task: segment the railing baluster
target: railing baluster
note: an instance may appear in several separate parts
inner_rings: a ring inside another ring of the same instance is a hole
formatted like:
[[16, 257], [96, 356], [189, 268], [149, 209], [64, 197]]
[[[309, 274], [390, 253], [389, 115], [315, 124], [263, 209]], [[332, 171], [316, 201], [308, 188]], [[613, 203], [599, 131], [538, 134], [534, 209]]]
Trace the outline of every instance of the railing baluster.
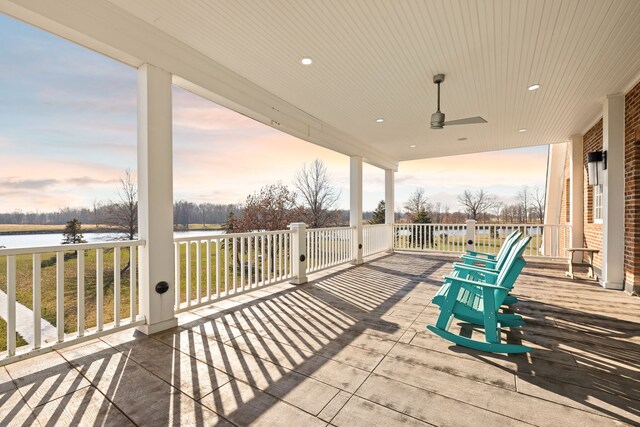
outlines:
[[230, 251], [229, 244], [229, 239], [225, 238], [224, 240], [225, 260], [225, 276], [224, 274], [225, 280], [225, 296], [229, 296], [229, 284], [228, 286], [229, 278], [229, 249]]
[[241, 236], [240, 241], [240, 261], [239, 259], [240, 267], [240, 274], [241, 290], [244, 291], [245, 289], [245, 258], [244, 254], [245, 250], [245, 238]]
[[269, 285], [272, 281], [272, 270], [273, 266], [272, 253], [272, 235], [268, 235], [267, 238], [267, 250], [268, 254], [267, 263], [267, 282]]
[[259, 287], [259, 255], [258, 257], [259, 251], [259, 241], [258, 236], [254, 236], [253, 240], [254, 242], [254, 273], [255, 287]]
[[232, 252], [233, 272], [233, 281], [232, 279], [233, 287], [233, 293], [237, 292], [237, 269], [238, 259], [237, 254], [238, 256], [237, 249], [237, 238], [233, 237], [233, 242], [232, 246], [233, 254]]
[[186, 305], [188, 308], [191, 304], [192, 297], [191, 292], [192, 289], [191, 284], [191, 242], [187, 242], [185, 246], [185, 273], [186, 295]]
[[211, 299], [211, 287], [212, 283], [211, 266], [211, 239], [206, 240], [206, 292], [207, 300], [210, 301]]
[[41, 347], [41, 254], [33, 254], [32, 259], [32, 273], [33, 295], [32, 305], [33, 315], [34, 337], [34, 341], [33, 350], [37, 349]]
[[16, 255], [10, 255], [6, 257], [7, 265], [7, 355], [11, 356], [15, 355], [16, 349], [16, 268]]
[[266, 284], [265, 277], [265, 262], [266, 264], [265, 255], [265, 236], [261, 234], [260, 238], [261, 242], [260, 248], [261, 254], [261, 264], [260, 275], [261, 279], [259, 284], [264, 285]]
[[120, 248], [116, 247], [114, 250], [114, 261], [113, 265], [114, 285], [114, 321], [116, 327], [120, 326], [121, 296], [120, 258]]
[[104, 256], [104, 251], [102, 248], [96, 249], [96, 327], [97, 331], [103, 331], [103, 315], [104, 311], [103, 294], [103, 276], [104, 266], [103, 262]]
[[85, 267], [84, 260], [85, 250], [78, 250], [77, 255], [77, 328], [78, 337], [84, 336], [85, 328]]
[[252, 245], [252, 240], [254, 240], [250, 237], [247, 237], [247, 271], [248, 277], [247, 281], [248, 289], [252, 289], [252, 255], [251, 251]]
[[279, 253], [279, 277], [278, 275], [279, 280], [282, 280], [283, 276], [283, 264], [284, 260], [283, 255], [283, 234], [279, 233], [278, 235]]
[[202, 262], [201, 258], [202, 256], [201, 252], [202, 241], [198, 240], [196, 243], [196, 281], [197, 303], [201, 302], [202, 291], [201, 286], [202, 266]]
[[57, 252], [56, 255], [56, 317], [57, 335], [57, 339], [60, 343], [64, 341], [64, 278], [64, 252]]
[[216, 298], [219, 298], [220, 296], [221, 277], [220, 272], [220, 251], [221, 239], [217, 239], [216, 242], [216, 281], [215, 279], [216, 285]]
[[[131, 322], [135, 322], [137, 319], [137, 265], [137, 259], [136, 255], [137, 247], [131, 246], [129, 247], [130, 279], [130, 316]], [[174, 287], [179, 288], [179, 282], [176, 282]]]
[[174, 245], [175, 257], [174, 255], [175, 269], [175, 307], [180, 309], [181, 301], [181, 276], [180, 272], [181, 268], [180, 269], [181, 263], [181, 243], [175, 243]]

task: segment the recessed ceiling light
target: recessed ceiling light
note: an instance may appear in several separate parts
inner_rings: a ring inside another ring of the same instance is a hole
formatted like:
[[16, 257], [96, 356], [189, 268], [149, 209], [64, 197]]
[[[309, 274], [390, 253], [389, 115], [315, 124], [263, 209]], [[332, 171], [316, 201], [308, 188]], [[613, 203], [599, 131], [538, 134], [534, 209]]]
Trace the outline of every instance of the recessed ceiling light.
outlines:
[[465, 141], [469, 138], [463, 137], [462, 138], [458, 138], [458, 141]]
[[377, 123], [381, 123], [385, 121], [384, 120], [383, 118], [377, 118], [376, 121]]
[[522, 128], [517, 131], [521, 133], [527, 132], [527, 129], [526, 128]]
[[416, 145], [410, 145], [410, 148], [416, 148]]
[[313, 62], [312, 58], [308, 57], [303, 57], [300, 62], [304, 65], [309, 65], [313, 63]]
[[534, 91], [540, 88], [541, 87], [540, 84], [532, 84], [534, 85], [530, 85], [528, 88], [529, 91]]

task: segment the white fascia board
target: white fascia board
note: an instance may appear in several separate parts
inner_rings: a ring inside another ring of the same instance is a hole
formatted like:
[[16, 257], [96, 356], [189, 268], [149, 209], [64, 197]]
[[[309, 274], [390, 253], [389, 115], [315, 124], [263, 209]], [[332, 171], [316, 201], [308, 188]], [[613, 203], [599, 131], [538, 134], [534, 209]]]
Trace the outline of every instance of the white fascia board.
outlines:
[[397, 170], [397, 162], [374, 149], [319, 120], [228, 69], [205, 55], [141, 20], [105, 0], [10, 0], [0, 0], [0, 12], [11, 16], [137, 68], [144, 63], [149, 63], [174, 75], [174, 81], [188, 90], [198, 93], [195, 87], [199, 86], [203, 89], [200, 93], [214, 94], [220, 104], [305, 140], [346, 155], [359, 155], [375, 166]]

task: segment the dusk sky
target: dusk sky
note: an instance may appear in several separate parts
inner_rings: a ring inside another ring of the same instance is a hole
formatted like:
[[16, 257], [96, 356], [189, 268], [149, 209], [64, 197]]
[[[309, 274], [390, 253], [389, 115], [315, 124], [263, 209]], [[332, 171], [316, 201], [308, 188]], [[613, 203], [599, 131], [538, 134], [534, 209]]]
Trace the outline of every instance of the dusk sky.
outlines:
[[[3, 154], [0, 166], [0, 212], [20, 211], [49, 211], [67, 207], [89, 206], [95, 201], [115, 199], [119, 179], [126, 169], [136, 170], [136, 70], [99, 54], [0, 14], [0, 148]], [[326, 164], [334, 184], [341, 192], [339, 207], [349, 208], [349, 159], [345, 156], [292, 137], [174, 86], [174, 200], [185, 199], [193, 202], [240, 203], [252, 192], [264, 185], [280, 181], [290, 186], [297, 169], [319, 157]], [[409, 194], [419, 187], [424, 187], [431, 201], [446, 204], [453, 210], [459, 209], [456, 198], [464, 189], [484, 188], [509, 203], [522, 185], [544, 188], [547, 157], [547, 145], [531, 148], [407, 162], [401, 163], [396, 178], [396, 210], [400, 209]], [[364, 189], [364, 210], [372, 210], [384, 196], [384, 171], [365, 164]]]

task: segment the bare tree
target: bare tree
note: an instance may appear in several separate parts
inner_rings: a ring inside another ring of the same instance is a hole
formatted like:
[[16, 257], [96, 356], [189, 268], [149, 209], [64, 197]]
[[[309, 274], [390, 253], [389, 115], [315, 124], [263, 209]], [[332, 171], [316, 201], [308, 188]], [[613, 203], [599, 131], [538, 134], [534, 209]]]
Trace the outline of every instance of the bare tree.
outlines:
[[531, 194], [528, 185], [523, 185], [516, 195], [517, 198], [520, 203], [521, 208], [523, 213], [523, 223], [529, 223], [528, 213], [530, 205]]
[[265, 230], [285, 230], [293, 222], [300, 221], [303, 216], [302, 209], [297, 205], [295, 192], [290, 191], [288, 187], [279, 182], [278, 183], [264, 186], [257, 192], [248, 196], [243, 210], [242, 219], [235, 219], [234, 230], [240, 232], [249, 232]]
[[308, 223], [311, 228], [323, 227], [336, 222], [335, 207], [340, 194], [333, 186], [329, 175], [325, 165], [320, 159], [316, 159], [308, 166], [305, 164], [302, 169], [297, 172], [294, 181], [294, 186], [298, 190], [308, 212]]
[[194, 203], [184, 200], [181, 200], [174, 202], [174, 227], [177, 229], [180, 224], [186, 232], [189, 230], [189, 225], [196, 212], [196, 206]]
[[404, 208], [407, 212], [407, 216], [410, 222], [415, 222], [416, 218], [424, 212], [427, 212], [431, 207], [428, 201], [424, 188], [419, 187], [411, 194], [408, 200], [404, 203]]
[[481, 215], [484, 214], [494, 207], [496, 201], [496, 197], [490, 194], [483, 189], [480, 189], [474, 193], [469, 190], [465, 190], [462, 194], [458, 196], [458, 203], [464, 208], [471, 219], [478, 220]]
[[124, 177], [120, 179], [120, 187], [118, 191], [119, 200], [111, 203], [108, 209], [108, 221], [114, 228], [125, 235], [128, 240], [134, 240], [138, 230], [138, 210], [137, 187], [136, 179], [129, 169], [126, 169]]
[[541, 190], [537, 185], [535, 188], [535, 193], [533, 197], [533, 210], [538, 218], [540, 224], [544, 223], [545, 208], [546, 196], [545, 192]]

